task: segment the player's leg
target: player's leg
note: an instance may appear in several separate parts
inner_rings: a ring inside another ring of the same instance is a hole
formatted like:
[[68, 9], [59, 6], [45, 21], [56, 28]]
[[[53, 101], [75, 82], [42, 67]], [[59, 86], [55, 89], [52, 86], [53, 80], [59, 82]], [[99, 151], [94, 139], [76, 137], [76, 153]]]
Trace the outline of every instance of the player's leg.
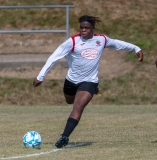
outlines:
[[73, 109], [67, 121], [67, 123], [65, 127], [64, 131], [60, 139], [56, 142], [55, 146], [58, 148], [60, 148], [67, 145], [68, 144], [69, 138], [68, 138], [73, 131], [77, 125], [81, 117], [83, 111], [85, 107], [89, 102], [92, 98], [92, 96], [89, 92], [85, 91], [78, 91], [76, 94], [73, 106]]
[[74, 102], [75, 96], [77, 89], [77, 85], [71, 82], [66, 79], [65, 78], [64, 86], [63, 90], [65, 99], [68, 104], [73, 104]]
[[89, 103], [93, 96], [95, 92], [95, 90], [98, 84], [96, 83], [87, 82], [83, 82], [82, 84], [78, 86], [78, 90], [75, 96], [74, 104], [73, 105], [73, 109], [67, 121], [67, 123], [65, 127], [64, 131], [61, 138], [56, 142], [55, 146], [58, 148], [60, 148], [67, 145], [69, 138], [68, 138], [73, 131], [77, 125], [80, 119], [84, 109], [87, 104]]
[[[71, 82], [66, 79], [65, 78], [64, 86], [63, 90], [65, 99], [68, 104], [73, 104], [74, 102], [75, 96], [77, 89], [76, 84], [75, 84]], [[60, 148], [67, 145], [69, 140], [68, 136], [66, 136], [62, 134], [61, 138], [55, 143], [55, 146], [58, 148]], [[68, 119], [67, 124], [68, 122], [68, 127], [69, 125], [71, 129], [71, 124], [70, 120], [72, 119]], [[72, 121], [72, 126], [74, 122], [75, 124], [75, 120], [73, 123]]]
[[75, 96], [74, 104], [73, 105], [73, 109], [69, 117], [77, 120], [78, 121], [80, 120], [81, 116], [86, 105], [89, 103], [93, 96], [87, 91], [78, 91]]
[[73, 104], [74, 103], [75, 95], [73, 96], [74, 95], [70, 95], [64, 94], [65, 99], [68, 104]]

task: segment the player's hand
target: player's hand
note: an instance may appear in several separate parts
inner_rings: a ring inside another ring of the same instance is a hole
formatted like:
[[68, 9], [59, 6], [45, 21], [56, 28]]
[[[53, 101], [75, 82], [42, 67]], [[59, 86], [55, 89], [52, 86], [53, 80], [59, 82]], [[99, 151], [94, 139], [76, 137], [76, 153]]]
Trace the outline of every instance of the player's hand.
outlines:
[[38, 86], [43, 82], [36, 79], [38, 78], [35, 78], [33, 82], [33, 86], [36, 87]]
[[157, 59], [156, 57], [155, 64], [157, 68]]
[[141, 62], [143, 62], [143, 57], [144, 59], [143, 54], [143, 53], [144, 52], [140, 51], [136, 53], [138, 57], [138, 61]]

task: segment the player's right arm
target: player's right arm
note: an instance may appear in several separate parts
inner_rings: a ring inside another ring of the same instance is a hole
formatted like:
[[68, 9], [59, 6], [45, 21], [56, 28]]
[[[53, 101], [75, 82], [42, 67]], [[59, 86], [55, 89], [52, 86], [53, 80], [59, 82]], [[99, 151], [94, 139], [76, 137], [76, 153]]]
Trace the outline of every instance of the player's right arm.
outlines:
[[34, 87], [36, 87], [40, 85], [44, 79], [46, 75], [58, 60], [64, 57], [71, 52], [72, 48], [72, 39], [70, 38], [67, 40], [59, 46], [47, 60], [45, 64], [38, 75], [34, 80], [33, 83]]
[[33, 85], [35, 87], [39, 86], [39, 85], [43, 82], [36, 79], [38, 78], [34, 78]]

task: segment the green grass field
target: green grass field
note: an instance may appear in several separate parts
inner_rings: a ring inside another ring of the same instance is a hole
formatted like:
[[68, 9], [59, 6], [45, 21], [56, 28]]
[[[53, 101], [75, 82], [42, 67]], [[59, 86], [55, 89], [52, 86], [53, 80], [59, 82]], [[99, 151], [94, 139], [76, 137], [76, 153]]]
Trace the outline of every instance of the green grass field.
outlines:
[[[83, 114], [81, 121], [70, 137], [69, 146], [73, 146], [76, 145], [77, 147], [66, 148], [62, 150], [56, 150], [54, 144], [59, 137], [63, 130], [67, 119], [72, 108], [71, 106], [0, 106], [0, 140], [1, 144], [0, 151], [0, 160], [5, 159], [23, 159], [42, 160], [40, 159], [48, 160], [57, 159], [80, 160], [119, 160], [153, 160], [157, 159], [157, 119], [156, 113], [157, 111], [157, 105], [104, 105], [98, 106], [88, 105]], [[44, 143], [41, 145], [41, 149], [28, 149], [23, 146], [22, 141], [23, 135], [30, 130], [37, 130], [41, 135]]]
[[[70, 34], [77, 33], [79, 29], [77, 17], [86, 14], [101, 17], [102, 23], [96, 27], [96, 33], [103, 33], [111, 37], [133, 43], [141, 47], [144, 53], [144, 60], [143, 65], [133, 62], [138, 58], [129, 52], [124, 58], [125, 61], [132, 61], [136, 67], [131, 71], [124, 75], [109, 79], [101, 79], [100, 84], [100, 93], [94, 97], [85, 110], [79, 124], [70, 137], [69, 146], [73, 146], [57, 151], [54, 145], [60, 136], [63, 130], [72, 107], [66, 104], [64, 98], [62, 88], [63, 84], [63, 80], [51, 80], [46, 81], [39, 87], [34, 89], [32, 85], [32, 79], [9, 78], [3, 77], [0, 78], [0, 149], [0, 160], [14, 159], [29, 160], [56, 160], [60, 159], [73, 160], [157, 160], [157, 154], [157, 96], [156, 92], [157, 86], [156, 68], [154, 62], [156, 57], [157, 43], [157, 1], [153, 0], [146, 1], [136, 0], [131, 0], [119, 1], [115, 0], [109, 1], [100, 0], [96, 1], [60, 0], [47, 0], [43, 1], [17, 0], [12, 1], [0, 0], [0, 5], [45, 5], [68, 4], [74, 4], [75, 8], [70, 10]], [[5, 10], [1, 9], [0, 14], [0, 30], [23, 29], [63, 29], [65, 26], [65, 10], [55, 9], [44, 9], [40, 10], [36, 9]], [[22, 139], [25, 133], [30, 130], [36, 130], [41, 134], [43, 141], [40, 149], [28, 149], [23, 146]], [[57, 41], [55, 37], [48, 36], [45, 40]], [[1, 49], [10, 47], [7, 40], [6, 45], [1, 45]], [[27, 39], [24, 34], [20, 34], [20, 39]], [[39, 51], [33, 48], [32, 52], [38, 53]], [[13, 40], [19, 40], [15, 35]], [[2, 41], [7, 39], [2, 36]]]

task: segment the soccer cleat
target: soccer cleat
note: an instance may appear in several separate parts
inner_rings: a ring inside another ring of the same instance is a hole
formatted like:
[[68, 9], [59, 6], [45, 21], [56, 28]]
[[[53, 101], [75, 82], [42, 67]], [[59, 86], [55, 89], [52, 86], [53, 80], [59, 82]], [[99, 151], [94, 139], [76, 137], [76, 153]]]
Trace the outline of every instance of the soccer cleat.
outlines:
[[59, 148], [65, 147], [68, 143], [69, 139], [67, 136], [62, 136], [55, 144], [56, 147]]

